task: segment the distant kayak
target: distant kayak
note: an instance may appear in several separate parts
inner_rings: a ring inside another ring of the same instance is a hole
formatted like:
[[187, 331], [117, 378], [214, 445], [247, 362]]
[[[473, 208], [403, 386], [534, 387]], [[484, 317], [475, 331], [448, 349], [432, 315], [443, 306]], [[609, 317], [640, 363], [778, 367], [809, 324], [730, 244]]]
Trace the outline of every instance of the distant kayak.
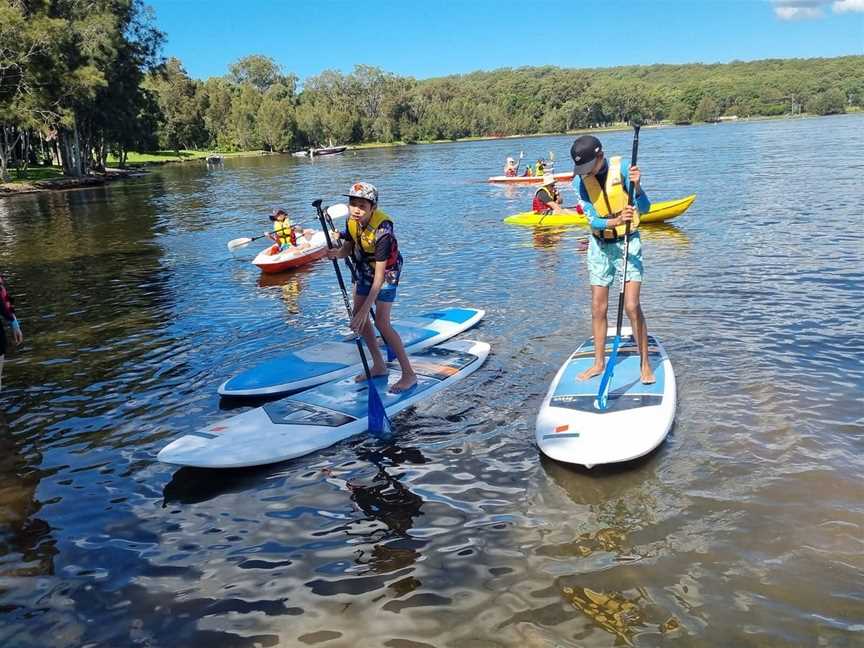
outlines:
[[[504, 219], [504, 223], [527, 226], [551, 226], [587, 225], [588, 221], [585, 215], [576, 213], [566, 213], [543, 215], [531, 211], [509, 216]], [[653, 203], [650, 211], [639, 216], [642, 223], [658, 223], [673, 219], [684, 213], [696, 199], [696, 195], [694, 194], [680, 199]]]
[[308, 240], [304, 237], [300, 237], [298, 241], [299, 245], [290, 247], [280, 253], [280, 246], [275, 244], [263, 250], [253, 259], [252, 263], [259, 267], [264, 273], [275, 273], [299, 267], [321, 258], [326, 254], [327, 248], [326, 240], [323, 232], [317, 230]]
[[[499, 176], [493, 176], [488, 178], [487, 182], [491, 183], [514, 184], [542, 184], [543, 176], [507, 176], [501, 175]], [[567, 182], [573, 180], [574, 176], [573, 172], [566, 172], [564, 173], [557, 173], [553, 174], [557, 182]]]

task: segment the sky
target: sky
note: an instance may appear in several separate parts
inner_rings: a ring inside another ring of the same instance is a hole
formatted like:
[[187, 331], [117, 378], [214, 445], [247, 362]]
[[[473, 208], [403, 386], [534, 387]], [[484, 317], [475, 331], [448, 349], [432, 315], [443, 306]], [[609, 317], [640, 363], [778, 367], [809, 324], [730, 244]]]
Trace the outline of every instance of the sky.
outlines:
[[163, 55], [178, 57], [192, 77], [202, 79], [226, 74], [231, 63], [248, 54], [266, 54], [302, 80], [329, 68], [349, 73], [357, 63], [376, 66], [390, 72], [419, 79], [506, 67], [553, 65], [574, 68], [663, 63], [709, 63], [768, 58], [804, 58], [864, 54], [864, 0], [572, 0], [568, 1], [412, 0], [144, 0], [155, 12], [156, 25], [167, 35]]

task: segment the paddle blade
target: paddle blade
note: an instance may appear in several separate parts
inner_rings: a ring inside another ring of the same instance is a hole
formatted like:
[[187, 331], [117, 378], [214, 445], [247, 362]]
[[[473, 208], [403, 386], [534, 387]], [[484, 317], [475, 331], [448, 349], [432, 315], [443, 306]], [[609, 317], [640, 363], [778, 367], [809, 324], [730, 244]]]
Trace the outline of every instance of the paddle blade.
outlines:
[[388, 436], [392, 434], [392, 427], [379, 393], [373, 379], [368, 382], [368, 428], [371, 433], [377, 436], [384, 437]]
[[389, 345], [385, 344], [386, 354], [387, 358], [387, 362], [389, 362], [397, 358], [396, 354], [393, 350]]
[[243, 237], [241, 238], [233, 239], [227, 243], [228, 250], [231, 251], [247, 245], [252, 242], [253, 239], [248, 237]]
[[327, 215], [332, 219], [343, 219], [348, 217], [349, 213], [349, 209], [347, 204], [341, 203], [329, 206], [326, 210]]
[[608, 394], [610, 389], [619, 347], [621, 339], [619, 335], [615, 336], [613, 343], [612, 351], [606, 365], [604, 373], [602, 377], [597, 397], [595, 401], [595, 406], [602, 411], [608, 408]]

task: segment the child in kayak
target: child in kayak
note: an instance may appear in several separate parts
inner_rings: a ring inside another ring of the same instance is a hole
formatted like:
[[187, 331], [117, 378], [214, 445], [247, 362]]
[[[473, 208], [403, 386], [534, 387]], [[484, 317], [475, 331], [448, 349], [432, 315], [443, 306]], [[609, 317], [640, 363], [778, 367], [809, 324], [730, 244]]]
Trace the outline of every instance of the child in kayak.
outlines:
[[516, 161], [513, 157], [507, 157], [504, 172], [505, 177], [516, 177], [518, 172], [518, 165]]
[[280, 208], [276, 210], [271, 214], [270, 219], [273, 223], [273, 232], [269, 237], [279, 244], [279, 251], [281, 252], [286, 250], [293, 246], [302, 249], [310, 247], [308, 241], [314, 233], [312, 230], [301, 230], [306, 240], [300, 241], [298, 244], [297, 232], [300, 228], [291, 223], [290, 218], [285, 210]]
[[[369, 317], [371, 307], [375, 305], [375, 324], [385, 342], [396, 355], [402, 372], [400, 379], [390, 387], [390, 393], [402, 393], [414, 387], [418, 381], [400, 337], [391, 324], [391, 313], [401, 272], [403, 261], [394, 232], [393, 219], [378, 208], [378, 191], [372, 184], [357, 181], [349, 190], [349, 218], [343, 231], [337, 234], [344, 242], [340, 248], [329, 250], [327, 256], [332, 259], [352, 256], [356, 272], [354, 290], [354, 315], [351, 321], [351, 329], [363, 336], [373, 361], [370, 371], [373, 377], [387, 375], [388, 368], [376, 341], [375, 332]], [[364, 374], [356, 377], [357, 381], [366, 380]]]
[[[641, 240], [639, 232], [639, 213], [647, 213], [652, 205], [642, 189], [640, 169], [617, 156], [606, 159], [598, 138], [588, 135], [583, 135], [576, 139], [571, 148], [571, 156], [574, 161], [574, 185], [582, 201], [582, 207], [589, 221], [591, 233], [587, 259], [592, 296], [592, 326], [594, 342], [594, 365], [578, 375], [582, 381], [604, 373], [607, 324], [608, 294], [617, 272], [622, 271], [625, 238], [629, 237], [628, 259], [625, 281], [624, 309], [630, 321], [641, 360], [641, 383], [650, 385], [656, 381], [648, 356], [648, 333], [647, 324], [640, 302], [640, 294], [643, 272]], [[630, 183], [634, 183], [635, 208], [627, 204]]]
[[[21, 344], [24, 338], [12, 304], [11, 299], [4, 284], [2, 276], [0, 276], [0, 316], [10, 324], [13, 339], [16, 346]], [[4, 327], [0, 323], [0, 389], [2, 389], [2, 373], [7, 347], [7, 341]]]
[[562, 211], [561, 202], [561, 197], [555, 186], [556, 181], [552, 174], [547, 174], [543, 176], [542, 185], [535, 193], [532, 203], [532, 208], [535, 213], [540, 214], [550, 214]]

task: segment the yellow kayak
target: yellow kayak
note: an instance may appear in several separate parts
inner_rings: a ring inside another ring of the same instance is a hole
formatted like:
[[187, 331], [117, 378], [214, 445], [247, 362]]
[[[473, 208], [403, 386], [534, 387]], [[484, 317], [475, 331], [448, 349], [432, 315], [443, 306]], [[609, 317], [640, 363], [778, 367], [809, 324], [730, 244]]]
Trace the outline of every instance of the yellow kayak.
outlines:
[[[586, 216], [575, 212], [544, 215], [538, 214], [532, 211], [509, 216], [504, 219], [504, 223], [529, 226], [551, 226], [586, 225], [588, 222]], [[695, 200], [696, 195], [694, 194], [680, 199], [653, 203], [649, 212], [640, 216], [641, 223], [657, 223], [667, 221], [676, 218], [685, 212]]]

